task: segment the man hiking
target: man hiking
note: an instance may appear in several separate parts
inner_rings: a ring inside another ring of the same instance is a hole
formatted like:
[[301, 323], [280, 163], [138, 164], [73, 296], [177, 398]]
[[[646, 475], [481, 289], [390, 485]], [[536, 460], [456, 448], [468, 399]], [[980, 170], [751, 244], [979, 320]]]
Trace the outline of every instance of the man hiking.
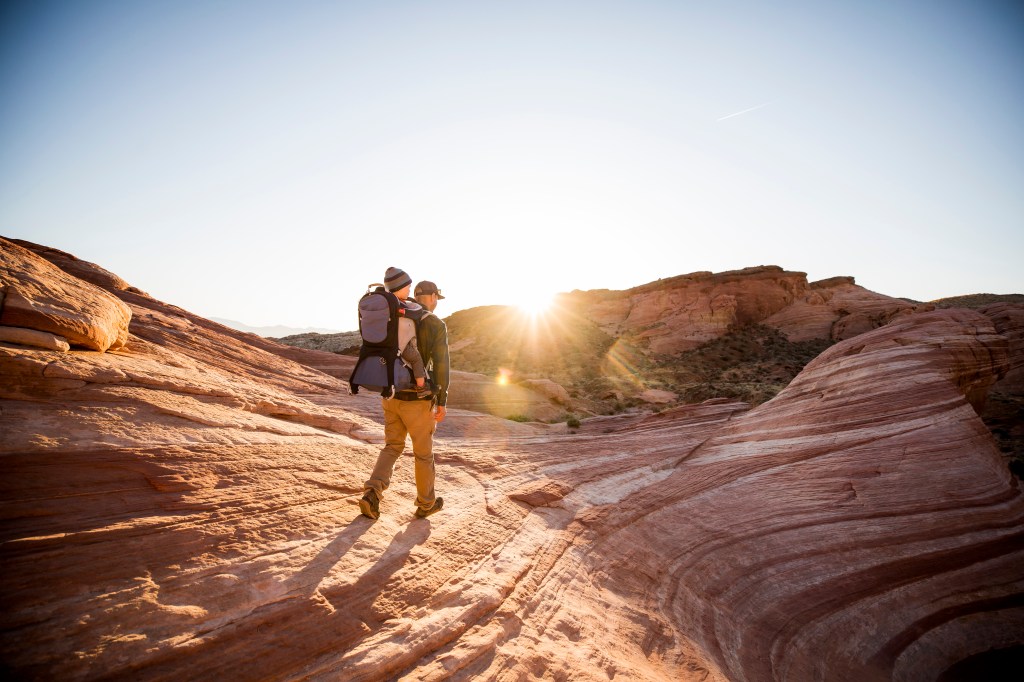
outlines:
[[[433, 396], [425, 396], [412, 392], [401, 392], [390, 398], [382, 398], [384, 418], [385, 447], [381, 450], [369, 479], [364, 484], [364, 494], [359, 502], [361, 513], [372, 519], [380, 518], [379, 504], [384, 492], [389, 487], [394, 467], [405, 447], [407, 435], [412, 438], [415, 479], [417, 492], [415, 517], [424, 518], [443, 509], [443, 498], [434, 495], [435, 469], [432, 451], [432, 438], [436, 427], [446, 416], [446, 401], [450, 378], [449, 355], [446, 326], [440, 318], [433, 314], [427, 314], [417, 324], [417, 347], [427, 369], [433, 390]], [[412, 280], [402, 269], [391, 267], [386, 271], [384, 286], [402, 302], [408, 297]], [[415, 287], [416, 303], [433, 313], [439, 300], [445, 298], [433, 282], [421, 281]]]

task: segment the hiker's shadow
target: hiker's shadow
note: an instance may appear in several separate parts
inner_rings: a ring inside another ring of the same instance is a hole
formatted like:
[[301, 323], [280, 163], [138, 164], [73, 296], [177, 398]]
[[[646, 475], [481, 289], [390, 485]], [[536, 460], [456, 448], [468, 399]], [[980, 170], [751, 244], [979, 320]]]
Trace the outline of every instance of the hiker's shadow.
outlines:
[[300, 589], [311, 594], [317, 590], [318, 586], [365, 532], [372, 528], [372, 522], [362, 516], [358, 516], [334, 539], [323, 548], [311, 562], [292, 577], [291, 582]]
[[[364, 572], [355, 583], [321, 591], [324, 596], [335, 608], [347, 607], [352, 608], [359, 604], [371, 605], [387, 587], [391, 576], [403, 568], [407, 563], [412, 550], [417, 546], [426, 542], [431, 532], [431, 523], [417, 520], [394, 535], [388, 546], [374, 564]], [[366, 619], [371, 616], [367, 612]]]
[[[374, 525], [373, 521], [360, 516], [351, 522], [349, 526], [319, 552], [311, 562], [294, 576], [293, 583], [309, 595], [318, 592], [336, 607], [344, 605], [351, 606], [352, 602], [372, 603], [385, 588], [390, 577], [405, 565], [413, 548], [427, 541], [431, 532], [430, 521], [416, 520], [395, 534], [377, 560], [364, 571], [354, 583], [321, 587], [321, 584], [361, 537]], [[344, 576], [339, 576], [339, 580], [344, 580]]]

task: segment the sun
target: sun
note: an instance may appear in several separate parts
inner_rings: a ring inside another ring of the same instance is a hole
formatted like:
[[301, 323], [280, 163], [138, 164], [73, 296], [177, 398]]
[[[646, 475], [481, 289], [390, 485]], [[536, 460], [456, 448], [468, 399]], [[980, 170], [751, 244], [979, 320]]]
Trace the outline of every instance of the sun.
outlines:
[[551, 308], [554, 298], [553, 293], [543, 292], [520, 292], [516, 306], [526, 314], [532, 317], [539, 317], [544, 315]]

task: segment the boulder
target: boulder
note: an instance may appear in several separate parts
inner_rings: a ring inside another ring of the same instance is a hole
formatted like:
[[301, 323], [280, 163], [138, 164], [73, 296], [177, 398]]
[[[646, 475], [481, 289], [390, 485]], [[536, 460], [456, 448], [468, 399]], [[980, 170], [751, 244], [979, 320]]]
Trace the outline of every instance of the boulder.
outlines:
[[0, 238], [0, 275], [4, 290], [3, 306], [0, 310], [0, 325], [31, 329], [63, 337], [72, 345], [102, 352], [121, 348], [127, 342], [131, 308], [113, 295], [64, 271], [30, 251], [8, 240]]
[[[475, 411], [505, 418], [512, 416], [524, 416], [536, 421], [551, 421], [559, 418], [566, 412], [565, 404], [554, 401], [549, 394], [542, 390], [537, 390], [525, 381], [520, 383], [515, 381], [501, 382], [495, 377], [474, 373], [453, 371], [451, 377], [452, 387], [448, 397], [448, 407]], [[553, 386], [558, 387], [554, 382], [550, 382]], [[568, 393], [564, 396], [568, 401]]]
[[665, 404], [674, 402], [679, 399], [677, 394], [670, 391], [658, 389], [648, 389], [643, 391], [637, 396], [639, 399], [652, 404]]
[[548, 379], [526, 379], [520, 383], [526, 387], [563, 406], [568, 406], [571, 400], [569, 393], [564, 387], [557, 383]]

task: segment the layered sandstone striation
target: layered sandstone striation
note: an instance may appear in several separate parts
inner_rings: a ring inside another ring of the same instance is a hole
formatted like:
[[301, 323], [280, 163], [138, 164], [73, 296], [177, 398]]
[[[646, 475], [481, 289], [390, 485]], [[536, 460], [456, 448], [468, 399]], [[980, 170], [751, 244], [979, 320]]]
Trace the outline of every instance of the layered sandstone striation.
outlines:
[[[312, 368], [328, 354], [281, 357], [299, 351], [222, 327], [110, 282], [100, 286], [132, 310], [127, 343], [104, 354], [76, 347], [67, 352], [0, 342], [0, 450], [5, 472], [0, 481], [0, 651], [6, 673], [17, 678], [80, 680], [450, 679], [933, 680], [966, 659], [1024, 645], [1024, 498], [976, 412], [991, 386], [1021, 368], [1022, 307], [916, 313], [836, 345], [810, 364], [779, 397], [754, 409], [725, 399], [656, 413], [587, 419], [574, 435], [561, 426], [520, 424], [454, 408], [437, 432], [438, 487], [446, 509], [425, 521], [413, 519], [412, 460], [402, 457], [376, 523], [359, 516], [356, 501], [382, 441], [378, 399], [348, 394], [344, 381]], [[27, 250], [52, 263], [63, 259], [40, 248]]]
[[1009, 365], [1005, 376], [996, 384], [995, 388], [1018, 393], [1024, 393], [1024, 304], [1009, 304], [1002, 303], [983, 307], [980, 312], [992, 320], [996, 330], [1007, 339], [1009, 354]]
[[[777, 398], [732, 421], [690, 451], [643, 499], [628, 498], [612, 512], [623, 530], [595, 545], [609, 583], [651, 583], [658, 588], [636, 588], [646, 609], [663, 615], [660, 628], [664, 644], [698, 632], [697, 643], [726, 679], [824, 679], [903, 680], [934, 679], [956, 662], [989, 650], [1020, 646], [1024, 633], [1024, 499], [976, 413], [990, 385], [1018, 361], [990, 318], [968, 310], [914, 315], [831, 348], [810, 364]], [[655, 548], [641, 556], [625, 552], [636, 546]]]

